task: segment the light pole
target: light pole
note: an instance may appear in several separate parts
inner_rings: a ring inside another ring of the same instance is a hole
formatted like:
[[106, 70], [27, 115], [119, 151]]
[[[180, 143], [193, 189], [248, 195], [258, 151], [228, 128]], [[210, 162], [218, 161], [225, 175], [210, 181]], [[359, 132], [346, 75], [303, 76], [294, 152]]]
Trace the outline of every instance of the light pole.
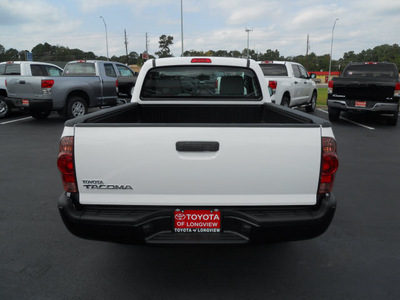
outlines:
[[329, 70], [328, 77], [328, 81], [330, 80], [331, 72], [331, 68], [332, 56], [333, 42], [333, 38], [334, 30], [336, 23], [339, 19], [337, 19], [339, 18], [335, 19], [334, 24], [332, 30], [331, 48], [330, 57]]
[[245, 28], [245, 32], [247, 32], [247, 59], [249, 59], [249, 32], [254, 30], [252, 29]]
[[107, 26], [105, 20], [101, 15], [100, 17], [103, 21], [105, 27], [106, 39], [106, 45], [107, 57], [107, 61], [109, 60], [108, 45], [107, 29]]
[[183, 4], [183, 0], [181, 0], [181, 55], [183, 58], [184, 54], [184, 49], [183, 32]]

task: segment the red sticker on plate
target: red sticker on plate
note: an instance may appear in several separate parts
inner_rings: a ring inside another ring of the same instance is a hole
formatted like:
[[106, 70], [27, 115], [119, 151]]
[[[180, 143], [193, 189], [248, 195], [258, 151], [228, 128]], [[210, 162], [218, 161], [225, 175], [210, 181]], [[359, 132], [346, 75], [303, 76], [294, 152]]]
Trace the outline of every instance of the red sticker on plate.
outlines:
[[180, 211], [174, 211], [174, 232], [192, 232], [194, 233], [199, 232], [220, 232], [221, 224], [221, 214], [219, 210], [186, 210]]

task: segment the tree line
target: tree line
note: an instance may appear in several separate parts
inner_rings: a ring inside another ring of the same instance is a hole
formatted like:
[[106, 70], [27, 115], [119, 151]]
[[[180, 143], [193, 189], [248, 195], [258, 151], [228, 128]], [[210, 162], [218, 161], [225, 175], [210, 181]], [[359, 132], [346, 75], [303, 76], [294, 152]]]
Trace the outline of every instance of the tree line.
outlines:
[[[34, 61], [53, 62], [65, 63], [69, 61], [78, 60], [107, 60], [107, 57], [103, 56], [96, 56], [92, 51], [87, 52], [77, 49], [71, 49], [67, 47], [56, 45], [56, 46], [46, 43], [42, 44], [39, 44], [33, 47], [31, 51], [26, 50], [20, 51], [12, 48], [7, 50], [0, 43], [0, 61], [23, 61], [27, 60], [27, 53], [31, 52]], [[135, 52], [130, 52], [127, 57], [126, 55], [122, 56], [114, 56], [110, 57], [110, 60], [132, 65], [142, 62], [143, 64], [143, 59]]]
[[[27, 60], [27, 52], [31, 52], [35, 61], [56, 62], [65, 62], [82, 59], [89, 60], [108, 60], [103, 56], [98, 56], [91, 52], [86, 52], [79, 49], [71, 49], [67, 47], [56, 45], [56, 46], [46, 43], [36, 45], [31, 51], [25, 50], [20, 51], [16, 49], [6, 49], [0, 43], [0, 61]], [[400, 48], [398, 44], [389, 45], [385, 44], [376, 47], [372, 49], [364, 50], [359, 53], [352, 51], [344, 53], [343, 57], [337, 60], [332, 60], [332, 71], [341, 71], [350, 62], [362, 62], [366, 61], [383, 62], [393, 62], [400, 70]], [[301, 63], [310, 71], [328, 71], [330, 58], [330, 54], [321, 55], [317, 55], [313, 52], [307, 55], [290, 56], [286, 57], [282, 56], [278, 50], [267, 49], [264, 53], [249, 49], [249, 57], [257, 61], [275, 60], [294, 61]], [[182, 54], [185, 56], [208, 56], [231, 57], [247, 57], [247, 48], [241, 51], [235, 50], [231, 51], [225, 50], [211, 50], [205, 51], [187, 50]], [[173, 36], [162, 35], [159, 39], [159, 50], [154, 54], [159, 57], [173, 57], [170, 47], [173, 43]], [[144, 63], [143, 55], [136, 52], [131, 52], [127, 55], [117, 56], [110, 57], [110, 60], [132, 65], [136, 64], [140, 66]], [[149, 54], [149, 58], [154, 58], [155, 56]]]
[[[337, 60], [332, 60], [331, 71], [341, 71], [351, 62], [391, 62], [396, 64], [398, 69], [400, 70], [400, 48], [398, 44], [391, 45], [383, 44], [372, 49], [364, 50], [357, 54], [353, 51], [344, 53], [343, 57]], [[281, 56], [278, 50], [267, 49], [264, 53], [249, 49], [249, 57], [257, 61], [279, 60], [288, 61], [295, 61], [305, 66], [307, 70], [316, 71], [329, 71], [330, 55], [328, 54], [318, 56], [313, 52], [307, 55], [289, 56], [287, 57]], [[242, 51], [232, 51], [220, 50], [216, 51], [210, 50], [206, 52], [192, 50], [184, 52], [184, 56], [212, 56], [235, 57], [247, 57], [247, 49], [243, 49]]]

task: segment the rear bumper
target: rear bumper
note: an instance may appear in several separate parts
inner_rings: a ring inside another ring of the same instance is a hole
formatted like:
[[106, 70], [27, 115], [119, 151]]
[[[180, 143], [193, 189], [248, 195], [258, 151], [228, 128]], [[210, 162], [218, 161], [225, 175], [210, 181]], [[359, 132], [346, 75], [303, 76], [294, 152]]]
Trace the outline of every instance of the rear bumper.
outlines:
[[[89, 239], [132, 244], [260, 244], [270, 242], [290, 241], [314, 238], [324, 233], [329, 226], [335, 213], [336, 201], [333, 194], [322, 198], [318, 207], [222, 207], [217, 208], [221, 211], [221, 233], [173, 233], [174, 219], [174, 211], [177, 207], [131, 206], [85, 206], [78, 208], [67, 194], [63, 193], [60, 197], [58, 203], [59, 211], [65, 225], [71, 233], [79, 237]], [[181, 209], [213, 209], [209, 207], [179, 207]]]
[[13, 107], [19, 108], [22, 109], [26, 109], [40, 111], [51, 111], [53, 108], [53, 100], [51, 99], [26, 99], [27, 100], [29, 101], [29, 104], [24, 104], [23, 100], [25, 100], [25, 99], [19, 98], [6, 98], [8, 101], [12, 103]]
[[103, 99], [103, 102], [101, 106], [116, 106], [118, 103], [118, 97], [114, 97], [116, 98], [107, 98]]
[[328, 99], [327, 102], [328, 107], [342, 109], [340, 110], [352, 111], [350, 110], [359, 111], [365, 111], [383, 113], [392, 113], [398, 111], [398, 99], [396, 102], [392, 102], [388, 103], [388, 102], [367, 101], [367, 106], [365, 107], [359, 107], [355, 106], [356, 100], [342, 100]]

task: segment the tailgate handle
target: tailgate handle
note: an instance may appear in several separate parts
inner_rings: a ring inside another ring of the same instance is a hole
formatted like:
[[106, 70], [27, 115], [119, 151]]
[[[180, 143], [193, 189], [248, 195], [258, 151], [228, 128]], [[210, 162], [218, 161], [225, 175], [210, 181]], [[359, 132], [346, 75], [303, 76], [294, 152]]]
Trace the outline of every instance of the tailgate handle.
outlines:
[[25, 84], [26, 83], [25, 80], [20, 80], [19, 83], [21, 84]]
[[219, 151], [219, 142], [213, 142], [193, 141], [179, 141], [181, 142], [176, 142], [176, 150], [180, 152], [214, 152]]

